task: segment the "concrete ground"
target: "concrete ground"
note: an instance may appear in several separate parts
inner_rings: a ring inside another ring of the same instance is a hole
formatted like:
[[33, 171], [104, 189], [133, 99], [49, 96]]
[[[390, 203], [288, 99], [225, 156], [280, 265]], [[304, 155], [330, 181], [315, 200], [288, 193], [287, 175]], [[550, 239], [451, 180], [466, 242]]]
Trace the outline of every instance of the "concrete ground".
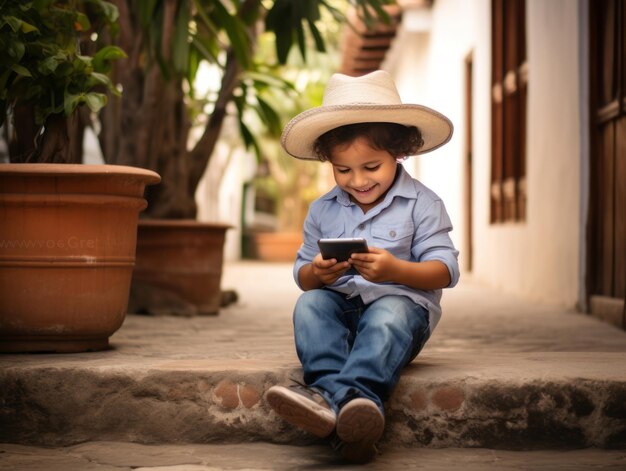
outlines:
[[[76, 354], [0, 355], [0, 444], [0, 469], [78, 469], [93, 470], [120, 469], [204, 470], [213, 469], [334, 469], [338, 464], [328, 448], [277, 419], [262, 398], [267, 387], [301, 375], [292, 340], [291, 310], [299, 292], [291, 277], [291, 264], [226, 263], [222, 287], [236, 289], [240, 300], [213, 317], [154, 317], [128, 315], [122, 328], [112, 337], [110, 351]], [[449, 469], [461, 466], [468, 469], [626, 469], [626, 333], [583, 314], [556, 306], [540, 305], [487, 289], [466, 276], [457, 288], [444, 291], [444, 315], [433, 336], [419, 357], [408, 367], [387, 406], [387, 428], [381, 444], [382, 454], [372, 467], [388, 469]]]
[[92, 442], [65, 448], [46, 448], [17, 445], [0, 445], [0, 471], [185, 471], [320, 470], [368, 470], [403, 471], [412, 470], [449, 471], [461, 469], [465, 471], [559, 471], [626, 470], [626, 452], [591, 449], [564, 451], [549, 450], [524, 452], [500, 450], [457, 448], [440, 449], [388, 447], [373, 461], [365, 465], [351, 465], [338, 461], [330, 449], [319, 445], [308, 446], [279, 445], [267, 443], [179, 445], [144, 445], [114, 442]]

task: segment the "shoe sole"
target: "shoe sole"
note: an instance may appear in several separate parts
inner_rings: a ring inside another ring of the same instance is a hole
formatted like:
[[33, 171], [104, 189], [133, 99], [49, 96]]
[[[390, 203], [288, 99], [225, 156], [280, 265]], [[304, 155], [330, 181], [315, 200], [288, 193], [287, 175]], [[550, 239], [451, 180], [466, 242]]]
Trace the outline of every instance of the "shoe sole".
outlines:
[[294, 393], [284, 392], [279, 389], [270, 389], [266, 394], [266, 400], [274, 411], [286, 421], [291, 424], [299, 428], [320, 438], [324, 438], [331, 434], [335, 427], [336, 420], [333, 414], [325, 408]]
[[361, 398], [357, 398], [347, 403], [340, 411], [337, 421], [336, 431], [340, 439], [347, 443], [361, 442], [373, 446], [379, 440], [383, 433], [385, 423], [383, 415], [372, 400]]

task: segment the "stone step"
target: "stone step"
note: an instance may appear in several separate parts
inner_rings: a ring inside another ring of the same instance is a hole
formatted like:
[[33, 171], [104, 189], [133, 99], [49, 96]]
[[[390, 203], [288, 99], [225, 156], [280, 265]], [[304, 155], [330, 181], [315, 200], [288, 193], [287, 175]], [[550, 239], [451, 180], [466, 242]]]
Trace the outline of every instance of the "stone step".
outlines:
[[[298, 444], [313, 443], [312, 438], [281, 421], [263, 401], [264, 391], [273, 384], [287, 383], [301, 374], [299, 369], [279, 361], [244, 359], [224, 364], [218, 361], [191, 359], [156, 362], [149, 367], [126, 365], [43, 365], [27, 367], [4, 367], [0, 373], [0, 442], [62, 446], [97, 440], [148, 443], [191, 443], [257, 441]], [[540, 355], [501, 354], [497, 355], [425, 355], [408, 367], [387, 406], [387, 426], [382, 442], [415, 446], [448, 447], [480, 447], [504, 449], [552, 449], [592, 447], [626, 449], [626, 364], [622, 353], [602, 354], [603, 367], [615, 372], [611, 378], [596, 371], [599, 359], [589, 354], [545, 353]]]

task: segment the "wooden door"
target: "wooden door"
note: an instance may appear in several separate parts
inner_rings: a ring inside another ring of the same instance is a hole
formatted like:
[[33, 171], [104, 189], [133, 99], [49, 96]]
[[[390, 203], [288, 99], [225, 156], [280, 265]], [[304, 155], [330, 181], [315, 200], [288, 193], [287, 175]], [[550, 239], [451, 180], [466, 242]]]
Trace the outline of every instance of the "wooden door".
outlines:
[[626, 23], [626, 0], [595, 0], [589, 2], [590, 14], [590, 94], [591, 104], [590, 115], [591, 131], [589, 224], [588, 229], [588, 268], [587, 289], [592, 313], [626, 329], [626, 308], [624, 301], [626, 294], [626, 35], [623, 30]]

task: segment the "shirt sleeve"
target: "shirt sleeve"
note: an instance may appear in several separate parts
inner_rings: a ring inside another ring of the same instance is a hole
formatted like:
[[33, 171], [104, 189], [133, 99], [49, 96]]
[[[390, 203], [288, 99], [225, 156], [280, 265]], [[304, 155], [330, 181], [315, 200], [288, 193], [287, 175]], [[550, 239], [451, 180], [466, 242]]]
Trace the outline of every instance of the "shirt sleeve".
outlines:
[[301, 268], [312, 261], [319, 251], [317, 244], [317, 240], [321, 238], [321, 231], [318, 224], [316, 224], [314, 216], [315, 212], [315, 205], [311, 205], [304, 222], [303, 233], [303, 243], [297, 253], [293, 269], [293, 276], [297, 285], [302, 289], [298, 277], [298, 273]]
[[452, 230], [452, 224], [442, 201], [440, 200], [434, 200], [416, 219], [417, 230], [413, 242], [411, 251], [414, 258], [420, 262], [425, 261], [436, 260], [440, 261], [446, 265], [450, 275], [451, 281], [448, 287], [452, 287], [457, 284], [460, 276], [460, 272], [458, 264], [458, 252], [455, 248], [448, 233]]

